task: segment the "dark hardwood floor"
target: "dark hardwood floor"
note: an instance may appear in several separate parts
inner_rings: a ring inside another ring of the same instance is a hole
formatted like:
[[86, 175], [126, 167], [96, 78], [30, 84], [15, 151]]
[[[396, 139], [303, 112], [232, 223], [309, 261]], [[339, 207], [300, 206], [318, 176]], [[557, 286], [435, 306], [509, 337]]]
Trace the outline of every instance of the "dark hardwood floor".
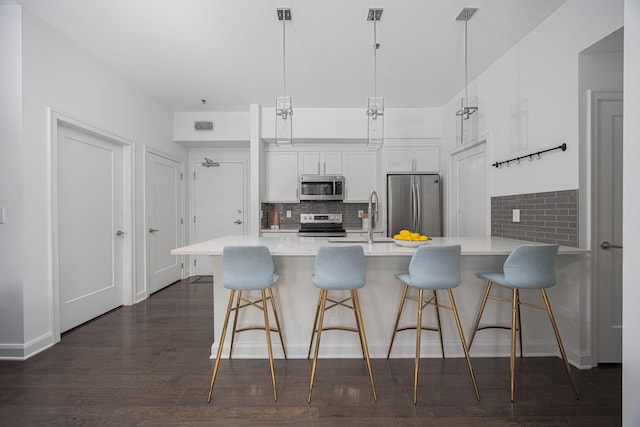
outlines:
[[306, 402], [310, 365], [306, 360], [276, 360], [279, 401], [274, 403], [267, 360], [223, 360], [211, 403], [206, 400], [213, 362], [209, 357], [212, 334], [212, 298], [211, 283], [177, 282], [135, 306], [120, 308], [65, 334], [58, 345], [23, 362], [0, 361], [0, 426], [45, 425], [50, 426], [99, 425], [151, 426], [166, 425], [194, 426], [209, 425], [238, 426], [269, 425], [412, 426], [433, 425], [456, 426], [621, 426], [621, 367], [617, 365], [582, 371], [573, 369], [581, 399], [574, 399], [560, 358], [527, 358], [518, 361], [516, 404], [509, 403], [509, 363], [507, 358], [472, 358], [482, 401], [475, 401], [464, 359], [422, 359], [418, 405], [412, 405], [413, 365], [410, 359], [372, 360], [379, 401], [373, 402], [365, 364], [361, 359], [320, 359], [311, 405]]

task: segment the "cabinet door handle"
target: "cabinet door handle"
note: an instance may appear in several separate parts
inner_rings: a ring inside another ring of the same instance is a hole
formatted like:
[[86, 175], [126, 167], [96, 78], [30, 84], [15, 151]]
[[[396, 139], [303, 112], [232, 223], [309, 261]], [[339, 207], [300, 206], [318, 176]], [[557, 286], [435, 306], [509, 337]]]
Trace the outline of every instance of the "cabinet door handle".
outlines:
[[150, 228], [149, 231], [149, 233], [153, 233], [159, 231], [158, 229]]

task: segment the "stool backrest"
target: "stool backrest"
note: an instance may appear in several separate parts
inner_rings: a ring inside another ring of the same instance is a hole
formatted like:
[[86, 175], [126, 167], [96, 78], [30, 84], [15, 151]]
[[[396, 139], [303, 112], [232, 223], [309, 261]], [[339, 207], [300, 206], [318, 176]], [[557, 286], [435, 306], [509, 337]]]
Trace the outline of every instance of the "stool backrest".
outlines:
[[455, 287], [459, 285], [461, 281], [460, 276], [461, 245], [423, 245], [418, 248], [412, 257], [409, 266], [409, 271], [411, 286], [422, 288], [435, 289], [445, 289]]
[[513, 250], [506, 260], [503, 267], [505, 278], [508, 282], [518, 287], [536, 289], [543, 288], [547, 288], [555, 285], [555, 259], [559, 246], [558, 244], [525, 244], [517, 247]]
[[329, 289], [353, 289], [362, 287], [365, 283], [365, 258], [363, 248], [359, 245], [353, 246], [321, 246], [318, 251], [315, 261], [313, 279], [318, 286]]
[[222, 267], [222, 278], [224, 287], [232, 289], [246, 290], [267, 288], [274, 284], [274, 265], [270, 252], [266, 246], [227, 246], [223, 248]]

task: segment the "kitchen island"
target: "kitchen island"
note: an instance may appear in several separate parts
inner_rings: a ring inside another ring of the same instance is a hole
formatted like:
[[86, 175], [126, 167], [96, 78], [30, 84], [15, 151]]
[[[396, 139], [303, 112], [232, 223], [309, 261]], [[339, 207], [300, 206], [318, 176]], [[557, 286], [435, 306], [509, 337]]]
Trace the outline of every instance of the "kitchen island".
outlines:
[[[363, 243], [329, 243], [326, 237], [286, 237], [227, 236], [173, 250], [172, 255], [208, 255], [212, 257], [214, 276], [214, 340], [211, 354], [215, 356], [230, 292], [220, 282], [223, 247], [233, 245], [266, 245], [274, 258], [275, 269], [281, 276], [274, 289], [289, 358], [306, 358], [319, 291], [311, 280], [316, 253], [321, 245], [359, 244], [363, 247], [366, 259], [366, 285], [359, 292], [370, 353], [373, 358], [385, 358], [403, 286], [395, 277], [396, 273], [407, 271], [414, 249], [387, 242]], [[570, 362], [578, 368], [590, 368], [590, 259], [588, 250], [561, 246], [556, 261], [557, 285], [548, 291], [551, 303]], [[460, 244], [462, 248], [461, 284], [454, 292], [465, 336], [469, 336], [484, 288], [484, 282], [475, 276], [477, 272], [500, 271], [504, 261], [514, 247], [530, 242], [494, 237], [436, 237], [427, 244]], [[540, 310], [522, 307], [524, 351], [527, 356], [560, 355], [546, 313]], [[323, 334], [319, 357], [363, 357], [356, 334], [340, 331]], [[471, 357], [494, 356], [508, 356], [510, 352], [510, 333], [504, 330], [488, 330], [477, 333], [471, 353]], [[254, 331], [239, 334], [234, 345], [234, 358], [267, 358], [264, 343], [264, 332]], [[448, 310], [441, 311], [446, 357], [463, 357], [453, 318]], [[397, 334], [391, 357], [413, 357], [415, 349], [415, 330]], [[510, 308], [508, 304], [489, 301], [482, 322], [510, 324]], [[423, 332], [422, 357], [441, 357], [437, 332]], [[340, 308], [326, 313], [325, 324], [351, 324], [355, 321], [351, 310]], [[415, 324], [416, 306], [410, 302], [401, 319], [401, 325]], [[260, 324], [262, 313], [244, 311], [242, 322]], [[535, 303], [541, 303], [540, 292], [522, 291], [521, 300]], [[434, 324], [436, 311], [430, 308], [425, 311], [423, 325]], [[274, 335], [274, 357], [284, 357]], [[226, 341], [223, 355], [227, 354], [230, 340]], [[438, 295], [446, 305], [446, 292]], [[506, 298], [511, 294], [502, 289]]]

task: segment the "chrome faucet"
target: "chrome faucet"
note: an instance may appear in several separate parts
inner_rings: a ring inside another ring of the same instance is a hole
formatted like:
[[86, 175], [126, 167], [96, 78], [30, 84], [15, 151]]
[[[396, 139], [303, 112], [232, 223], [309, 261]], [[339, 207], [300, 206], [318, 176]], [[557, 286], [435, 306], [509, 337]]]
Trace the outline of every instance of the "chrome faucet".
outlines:
[[[379, 203], [377, 194], [374, 189], [370, 194], [368, 201], [368, 220], [369, 218], [367, 234], [368, 240], [368, 244], [373, 244], [373, 223], [377, 220], [378, 210], [378, 205]], [[373, 212], [373, 205], [375, 202], [375, 212]]]

